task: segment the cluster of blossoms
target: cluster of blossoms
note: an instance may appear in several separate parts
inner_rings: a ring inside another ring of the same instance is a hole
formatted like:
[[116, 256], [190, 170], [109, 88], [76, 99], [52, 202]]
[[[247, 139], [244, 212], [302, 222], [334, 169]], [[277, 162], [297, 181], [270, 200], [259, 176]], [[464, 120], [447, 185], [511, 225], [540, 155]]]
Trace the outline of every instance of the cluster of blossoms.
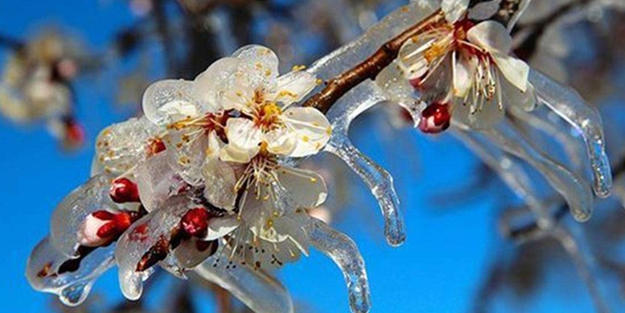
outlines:
[[[344, 271], [353, 312], [368, 312], [369, 306], [367, 279], [362, 259], [352, 240], [308, 214], [323, 205], [328, 191], [321, 175], [297, 167], [300, 159], [324, 151], [335, 154], [363, 179], [377, 199], [385, 219], [387, 242], [399, 246], [406, 238], [391, 175], [351, 145], [348, 135], [350, 121], [375, 104], [407, 98], [413, 103], [427, 103], [424, 109], [409, 112], [423, 132], [438, 133], [453, 124], [460, 135], [466, 136], [506, 181], [529, 203], [535, 193], [525, 180], [515, 157], [528, 162], [565, 198], [577, 220], [587, 220], [592, 212], [592, 195], [586, 179], [550, 158], [520, 134], [506, 118], [509, 113], [516, 117], [542, 103], [582, 132], [593, 171], [595, 194], [606, 197], [611, 186], [609, 164], [605, 155], [600, 118], [573, 92], [530, 70], [526, 64], [510, 55], [512, 41], [505, 27], [488, 19], [498, 10], [498, 0], [469, 8], [469, 0], [421, 0], [393, 13], [354, 42], [318, 61], [307, 72], [297, 68], [279, 77], [277, 55], [261, 46], [246, 46], [231, 56], [218, 60], [193, 81], [167, 80], [155, 83], [146, 90], [143, 100], [143, 116], [109, 127], [98, 136], [91, 180], [67, 196], [54, 212], [50, 236], [35, 247], [28, 266], [28, 279], [36, 289], [58, 294], [66, 304], [82, 303], [96, 278], [116, 263], [122, 292], [129, 300], [141, 297], [143, 283], [156, 265], [182, 278], [191, 270], [231, 291], [256, 312], [292, 312], [292, 305], [265, 271], [295, 260], [313, 246], [328, 255]], [[403, 22], [411, 26], [424, 21], [426, 30], [403, 43], [394, 64], [379, 71], [374, 81], [365, 79], [335, 103], [326, 114], [300, 103], [320, 82], [315, 76], [358, 73], [376, 60], [359, 63], [363, 55], [372, 55], [371, 47], [382, 46]], [[476, 130], [490, 142], [480, 145], [479, 139]]]
[[[144, 117], [131, 119], [103, 130], [97, 140], [91, 179], [63, 200], [54, 213], [50, 236], [35, 249], [29, 263], [28, 277], [35, 288], [59, 294], [64, 302], [74, 304], [82, 302], [95, 278], [114, 263], [118, 264], [120, 286], [127, 299], [140, 298], [143, 282], [157, 264], [180, 277], [204, 262], [202, 269], [222, 267], [233, 270], [238, 267], [261, 272], [295, 260], [303, 253], [307, 254], [311, 242], [310, 233], [317, 231], [319, 222], [307, 214], [326, 200], [327, 190], [323, 178], [314, 172], [296, 168], [297, 159], [318, 153], [328, 142], [332, 129], [326, 117], [316, 109], [295, 105], [319, 83], [315, 76], [300, 69], [278, 77], [278, 60], [273, 51], [261, 46], [249, 46], [241, 49], [232, 56], [218, 60], [193, 81], [167, 80], [154, 83], [145, 92], [143, 101]], [[323, 241], [344, 240], [326, 232]], [[341, 253], [334, 245], [332, 253]]]
[[16, 43], [15, 52], [8, 57], [0, 82], [0, 113], [7, 118], [19, 123], [27, 123], [44, 120], [53, 136], [59, 139], [65, 147], [70, 148], [80, 146], [85, 141], [82, 126], [78, 124], [73, 115], [73, 96], [70, 82], [77, 74], [78, 66], [71, 50], [71, 43], [63, 39], [60, 34], [51, 32], [43, 34], [25, 45]]

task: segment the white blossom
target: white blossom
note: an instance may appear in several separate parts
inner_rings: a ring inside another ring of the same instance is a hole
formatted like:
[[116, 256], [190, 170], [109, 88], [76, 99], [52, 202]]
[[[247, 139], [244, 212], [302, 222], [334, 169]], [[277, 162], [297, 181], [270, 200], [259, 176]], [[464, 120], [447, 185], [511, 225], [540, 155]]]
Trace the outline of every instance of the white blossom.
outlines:
[[536, 102], [533, 87], [528, 82], [529, 66], [524, 62], [510, 55], [512, 44], [510, 35], [503, 25], [493, 21], [483, 21], [476, 24], [466, 17], [468, 1], [443, 1], [442, 8], [445, 13], [446, 21], [419, 35], [405, 43], [400, 52], [398, 63], [405, 76], [417, 90], [421, 91], [426, 101], [438, 101], [452, 104], [453, 119], [457, 122], [475, 129], [488, 129], [501, 120], [504, 114], [504, 104], [519, 106], [527, 110], [532, 110]]

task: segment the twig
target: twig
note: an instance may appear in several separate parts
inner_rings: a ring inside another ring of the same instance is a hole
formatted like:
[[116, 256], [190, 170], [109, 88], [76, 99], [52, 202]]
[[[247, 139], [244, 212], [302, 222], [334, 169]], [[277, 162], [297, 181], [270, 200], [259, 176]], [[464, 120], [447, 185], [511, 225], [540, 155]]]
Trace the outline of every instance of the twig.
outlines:
[[[523, 238], [537, 231], [540, 231], [540, 228], [536, 222], [532, 223], [510, 231], [507, 235], [512, 239]], [[555, 221], [559, 221], [563, 219], [569, 213], [569, 208], [567, 204], [563, 204], [553, 213], [553, 217]], [[613, 178], [625, 173], [625, 156], [617, 164], [613, 166], [611, 170]]]
[[524, 29], [529, 28], [530, 32], [522, 43], [514, 49], [515, 54], [524, 60], [527, 60], [533, 56], [538, 47], [539, 42], [549, 26], [558, 21], [564, 16], [580, 6], [586, 5], [594, 0], [577, 0], [566, 5], [550, 14], [541, 20], [522, 28], [516, 28], [513, 32], [514, 35]]
[[154, 8], [153, 12], [156, 24], [157, 30], [163, 42], [164, 53], [166, 64], [167, 71], [169, 75], [175, 75], [175, 69], [177, 68], [176, 63], [174, 52], [174, 42], [170, 32], [169, 25], [166, 13], [166, 6], [165, 0], [157, 0], [153, 2]]
[[191, 15], [198, 16], [202, 16], [209, 13], [221, 4], [224, 1], [218, 0], [206, 1], [204, 2], [191, 4], [188, 0], [177, 0], [176, 2], [183, 8], [185, 12]]
[[230, 293], [226, 290], [216, 284], [210, 284], [210, 287], [215, 297], [218, 310], [219, 313], [229, 313], [233, 312], [232, 302], [230, 297]]
[[314, 107], [324, 113], [328, 111], [334, 103], [349, 91], [367, 79], [375, 79], [379, 73], [396, 59], [400, 49], [406, 41], [421, 34], [431, 27], [444, 21], [444, 17], [441, 11], [439, 10], [394, 38], [387, 42], [372, 55], [362, 62], [351, 69], [343, 73], [327, 82], [325, 88], [307, 100], [302, 106]]

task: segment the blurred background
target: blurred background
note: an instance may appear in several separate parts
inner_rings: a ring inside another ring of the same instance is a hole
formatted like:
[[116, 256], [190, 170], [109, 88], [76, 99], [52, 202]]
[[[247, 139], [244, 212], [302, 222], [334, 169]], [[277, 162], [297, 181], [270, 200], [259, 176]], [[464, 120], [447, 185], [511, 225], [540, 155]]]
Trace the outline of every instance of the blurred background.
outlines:
[[[49, 230], [49, 219], [56, 204], [69, 192], [88, 178], [95, 138], [101, 129], [139, 113], [141, 93], [151, 82], [167, 77], [193, 78], [216, 59], [229, 54], [246, 43], [261, 43], [277, 51], [285, 69], [311, 62], [352, 39], [394, 9], [408, 1], [387, 0], [77, 0], [0, 1], [0, 71], [2, 75], [0, 94], [0, 195], [2, 199], [0, 225], [0, 275], [2, 279], [0, 310], [6, 312], [244, 312], [244, 308], [220, 289], [194, 281], [184, 282], [163, 274], [152, 278], [151, 289], [139, 303], [126, 303], [118, 289], [116, 269], [108, 272], [97, 282], [89, 301], [79, 308], [65, 308], [52, 296], [31, 290], [24, 275], [26, 261], [32, 248]], [[374, 312], [595, 312], [594, 301], [571, 256], [552, 238], [522, 243], [500, 228], [502, 217], [523, 205], [488, 168], [450, 132], [431, 137], [413, 129], [398, 106], [382, 105], [357, 120], [351, 134], [356, 145], [393, 174], [407, 224], [408, 238], [403, 246], [393, 249], [384, 242], [381, 215], [369, 190], [340, 163], [328, 156], [311, 160], [307, 166], [316, 167], [323, 163], [333, 194], [327, 208], [332, 224], [356, 240], [367, 263]], [[625, 15], [617, 2], [557, 0], [548, 8], [536, 5], [515, 32], [518, 55], [559, 80], [574, 85], [604, 113], [609, 152], [615, 165], [622, 158], [625, 78], [623, 47], [612, 39], [625, 35]], [[282, 269], [279, 275], [297, 303], [297, 312], [350, 312], [342, 276], [332, 262], [313, 250], [312, 255]], [[625, 270], [621, 265], [625, 224], [621, 203], [615, 198], [600, 203], [602, 213], [580, 229], [595, 235], [587, 237], [612, 288], [609, 297], [621, 297]], [[571, 217], [563, 216], [563, 223], [573, 223]]]

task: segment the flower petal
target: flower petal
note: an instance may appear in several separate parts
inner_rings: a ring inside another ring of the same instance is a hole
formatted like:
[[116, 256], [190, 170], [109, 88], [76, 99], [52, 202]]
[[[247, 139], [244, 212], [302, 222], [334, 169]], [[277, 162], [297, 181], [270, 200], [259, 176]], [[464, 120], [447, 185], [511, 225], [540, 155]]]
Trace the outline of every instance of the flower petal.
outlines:
[[148, 143], [158, 133], [158, 128], [146, 118], [131, 118], [125, 122], [114, 124], [101, 131], [96, 140], [96, 161], [102, 168], [105, 172], [119, 175], [129, 170], [140, 162], [146, 159], [149, 154]]
[[512, 38], [504, 26], [498, 22], [492, 21], [484, 21], [469, 29], [467, 33], [467, 39], [472, 43], [490, 52], [495, 52], [507, 55], [510, 51], [512, 46]]
[[237, 110], [247, 114], [251, 114], [250, 103], [254, 102], [254, 93], [256, 89], [248, 82], [246, 77], [241, 75], [237, 75], [231, 85], [223, 89], [223, 95], [221, 98], [221, 104], [225, 110]]
[[329, 140], [332, 128], [326, 116], [316, 109], [309, 107], [291, 107], [286, 110], [282, 116], [283, 121], [289, 130], [297, 134], [297, 143], [295, 149], [288, 155], [292, 157], [301, 157], [316, 154], [324, 147]]
[[277, 55], [270, 49], [266, 47], [258, 45], [249, 45], [241, 48], [232, 55], [242, 61], [239, 68], [240, 74], [244, 76], [252, 90], [265, 87], [275, 80], [278, 75], [278, 67], [279, 61]]
[[304, 208], [313, 208], [322, 204], [327, 199], [327, 188], [323, 177], [314, 172], [306, 170], [287, 167], [281, 167], [276, 171], [279, 183], [288, 191], [290, 197], [300, 206]]
[[195, 238], [191, 238], [187, 240], [183, 240], [170, 256], [173, 260], [170, 262], [185, 270], [194, 268], [216, 252], [219, 244], [217, 240], [209, 241], [205, 241]]
[[183, 130], [171, 130], [168, 137], [163, 140], [167, 149], [163, 154], [167, 155], [169, 160], [170, 166], [184, 181], [193, 186], [197, 186], [203, 183], [201, 172], [201, 167], [205, 160], [208, 141], [206, 134], [202, 131], [182, 129]]
[[288, 105], [295, 102], [299, 102], [317, 86], [317, 78], [311, 73], [304, 71], [293, 71], [277, 78], [277, 79], [270, 93], [275, 101]]
[[230, 233], [236, 229], [241, 225], [241, 221], [238, 220], [237, 217], [223, 217], [221, 218], [214, 218], [209, 221], [208, 228], [207, 236], [202, 239], [207, 240], [215, 240], [220, 238]]
[[461, 98], [455, 98], [452, 110], [452, 121], [475, 130], [483, 130], [490, 129], [502, 120], [504, 116], [504, 110], [500, 109], [495, 99], [484, 103], [481, 108], [473, 101], [469, 101], [465, 104], [463, 103]]
[[216, 61], [208, 67], [209, 68], [197, 76], [194, 81], [190, 93], [195, 100], [210, 112], [218, 112], [221, 108], [223, 91], [228, 90], [235, 79], [235, 74], [237, 73], [241, 60], [230, 57], [226, 57]]
[[500, 7], [501, 0], [493, 0], [491, 1], [478, 3], [470, 9], [468, 17], [469, 19], [479, 21], [489, 19], [499, 11]]
[[284, 155], [288, 155], [293, 152], [296, 146], [297, 142], [297, 134], [285, 128], [277, 128], [270, 131], [264, 135], [264, 139], [267, 144], [267, 150], [274, 154]]
[[523, 61], [511, 56], [499, 54], [495, 53], [497, 54], [493, 54], [493, 58], [498, 68], [506, 79], [509, 82], [519, 90], [523, 92], [527, 91], [529, 72], [529, 66]]
[[224, 161], [229, 161], [243, 163], [247, 163], [254, 156], [258, 153], [262, 137], [262, 133], [260, 129], [256, 127], [251, 120], [243, 118], [231, 118], [226, 122], [225, 132], [228, 139], [228, 143], [220, 153], [220, 158]]
[[151, 212], [172, 196], [178, 194], [180, 190], [188, 186], [180, 177], [170, 163], [169, 156], [165, 153], [159, 153], [141, 164], [131, 173], [135, 176], [141, 202], [147, 211]]
[[235, 187], [237, 180], [234, 169], [228, 163], [220, 161], [219, 159], [210, 159], [202, 166], [202, 174], [205, 183], [205, 187], [203, 192], [204, 196], [209, 202], [217, 207], [228, 211], [232, 211], [234, 210], [237, 194]]
[[442, 0], [441, 8], [445, 15], [446, 20], [450, 23], [454, 23], [460, 19], [467, 10], [469, 5], [470, 0]]
[[255, 236], [270, 242], [281, 242], [288, 239], [288, 235], [276, 233], [273, 224], [279, 215], [279, 211], [276, 209], [274, 200], [271, 196], [272, 194], [269, 190], [270, 186], [260, 185], [258, 190], [260, 190], [260, 194], [254, 194], [248, 193], [242, 206], [240, 215], [242, 219]]
[[502, 83], [503, 92], [507, 103], [510, 105], [515, 105], [528, 112], [533, 111], [536, 107], [537, 99], [533, 85], [528, 83], [527, 88], [525, 92], [520, 91], [520, 90], [508, 83]]
[[160, 126], [166, 126], [176, 121], [191, 117], [195, 117], [205, 111], [197, 104], [190, 94], [193, 84], [192, 82], [183, 80], [163, 80], [154, 83], [147, 88], [143, 96], [142, 104], [145, 116], [153, 123]]
[[426, 39], [418, 38], [417, 42], [413, 39], [407, 41], [401, 48], [397, 59], [397, 63], [405, 78], [409, 80], [418, 79], [424, 77], [427, 73], [429, 68], [430, 62], [425, 58], [424, 54], [432, 44], [437, 40], [433, 39]]
[[477, 71], [478, 62], [476, 58], [461, 54], [454, 54], [458, 57], [456, 61], [455, 59], [452, 65], [453, 69], [453, 88], [454, 96], [458, 97], [463, 98], [467, 95], [470, 90], [474, 80], [476, 69]]

